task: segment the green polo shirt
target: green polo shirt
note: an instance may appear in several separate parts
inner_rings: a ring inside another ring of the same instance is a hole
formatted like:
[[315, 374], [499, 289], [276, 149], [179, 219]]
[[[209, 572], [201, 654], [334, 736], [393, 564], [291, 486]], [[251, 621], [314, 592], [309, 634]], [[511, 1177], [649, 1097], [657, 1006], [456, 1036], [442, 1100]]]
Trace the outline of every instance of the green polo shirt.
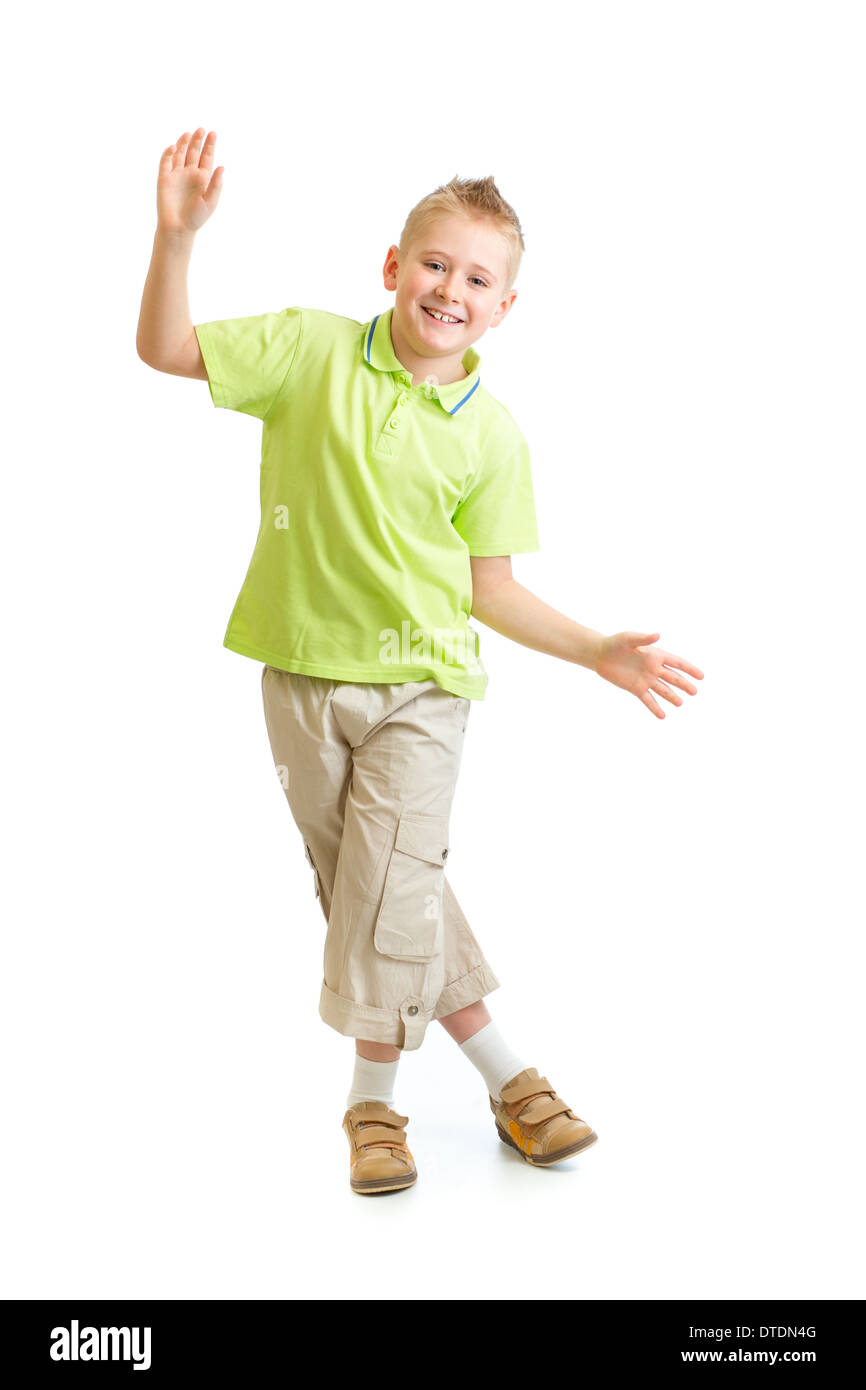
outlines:
[[400, 683], [432, 678], [449, 693], [482, 700], [488, 679], [480, 659], [478, 634], [469, 626], [472, 598], [470, 558], [539, 550], [528, 446], [510, 413], [480, 384], [480, 355], [470, 346], [462, 357], [466, 378], [440, 387], [432, 379], [416, 384], [395, 355], [390, 332], [393, 307], [364, 323], [322, 310], [292, 307], [276, 312], [195, 325], [214, 406], [249, 413], [263, 422], [260, 480], [261, 521], [253, 555], [226, 630], [224, 645], [236, 652], [288, 671], [353, 682]]

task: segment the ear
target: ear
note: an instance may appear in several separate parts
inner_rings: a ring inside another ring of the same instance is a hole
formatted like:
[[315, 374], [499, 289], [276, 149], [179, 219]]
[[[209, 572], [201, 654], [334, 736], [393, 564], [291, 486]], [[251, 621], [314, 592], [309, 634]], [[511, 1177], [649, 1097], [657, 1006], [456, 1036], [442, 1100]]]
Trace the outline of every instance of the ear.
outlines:
[[504, 297], [495, 311], [490, 321], [489, 327], [493, 328], [499, 325], [509, 312], [517, 297], [518, 292], [514, 290]]
[[383, 268], [383, 279], [385, 289], [392, 291], [396, 289], [397, 281], [397, 275], [399, 264], [399, 247], [393, 243], [389, 248]]

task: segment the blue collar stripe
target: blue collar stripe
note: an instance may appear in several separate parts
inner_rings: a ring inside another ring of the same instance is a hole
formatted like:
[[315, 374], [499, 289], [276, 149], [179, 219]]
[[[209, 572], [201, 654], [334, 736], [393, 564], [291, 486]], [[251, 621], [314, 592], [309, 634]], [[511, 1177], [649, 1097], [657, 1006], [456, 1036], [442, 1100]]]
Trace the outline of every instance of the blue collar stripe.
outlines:
[[[370, 353], [373, 336], [377, 322], [381, 315], [377, 315], [372, 321], [369, 330], [365, 347], [365, 359], [370, 362]], [[450, 415], [454, 415], [471, 396], [480, 384], [480, 376], [475, 384], [471, 389], [457, 404], [453, 409], [448, 412]]]
[[480, 384], [480, 376], [475, 384], [471, 389], [451, 411], [447, 412], [452, 415], [468, 400]]

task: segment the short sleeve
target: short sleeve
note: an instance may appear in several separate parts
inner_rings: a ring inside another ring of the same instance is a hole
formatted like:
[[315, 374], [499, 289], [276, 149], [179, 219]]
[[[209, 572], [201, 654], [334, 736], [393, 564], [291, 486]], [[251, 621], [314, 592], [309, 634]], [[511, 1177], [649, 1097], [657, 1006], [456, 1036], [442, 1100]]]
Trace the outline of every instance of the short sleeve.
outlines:
[[303, 310], [292, 306], [280, 312], [209, 322], [194, 326], [207, 373], [210, 393], [215, 406], [240, 411], [263, 420], [288, 380], [302, 336]]
[[528, 444], [515, 425], [508, 436], [496, 435], [498, 442], [489, 445], [479, 468], [471, 479], [452, 517], [452, 525], [465, 542], [471, 555], [483, 557], [540, 550], [539, 545]]

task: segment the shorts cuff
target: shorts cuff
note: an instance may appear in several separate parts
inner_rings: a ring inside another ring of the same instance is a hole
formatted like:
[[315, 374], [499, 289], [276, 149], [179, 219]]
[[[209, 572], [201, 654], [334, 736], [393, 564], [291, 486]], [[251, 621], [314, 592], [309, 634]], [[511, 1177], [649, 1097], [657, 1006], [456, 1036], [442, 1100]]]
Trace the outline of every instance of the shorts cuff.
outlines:
[[319, 1011], [321, 1018], [330, 1026], [343, 1035], [392, 1045], [406, 1051], [417, 1049], [422, 1043], [428, 1023], [435, 1017], [433, 1010], [426, 1010], [419, 996], [407, 995], [397, 1009], [383, 1009], [349, 1000], [331, 991], [323, 981], [320, 994]]
[[437, 1020], [477, 1001], [487, 994], [500, 987], [500, 983], [487, 962], [482, 962], [470, 972], [445, 986], [437, 1001], [432, 1017]]

